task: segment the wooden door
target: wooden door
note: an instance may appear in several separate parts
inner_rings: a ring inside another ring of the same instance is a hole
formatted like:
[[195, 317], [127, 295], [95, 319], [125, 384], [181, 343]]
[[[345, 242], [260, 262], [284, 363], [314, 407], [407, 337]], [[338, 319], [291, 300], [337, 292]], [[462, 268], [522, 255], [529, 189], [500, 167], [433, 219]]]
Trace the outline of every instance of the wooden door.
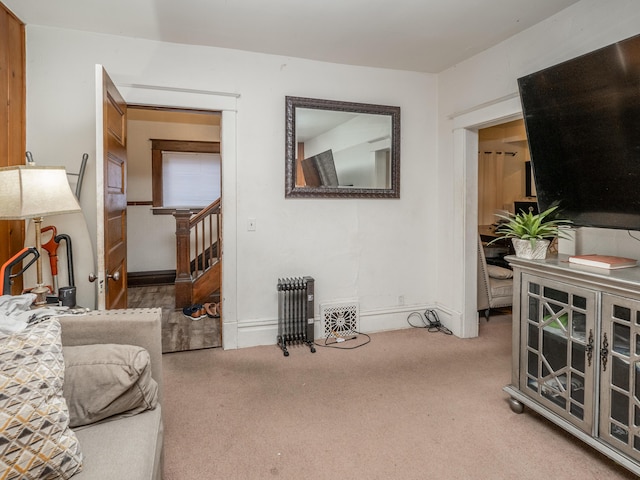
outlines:
[[[0, 3], [0, 167], [25, 164], [25, 141], [26, 137], [25, 118], [25, 47], [24, 24]], [[1, 220], [0, 225], [0, 265], [8, 260], [25, 246], [25, 225], [23, 220]], [[12, 294], [17, 295], [21, 293], [23, 284], [23, 276], [17, 276], [12, 286]]]
[[127, 105], [102, 66], [97, 64], [96, 69], [97, 103], [96, 101], [97, 125], [96, 165], [97, 173], [97, 217], [98, 309], [115, 309], [127, 307], [127, 265], [126, 250], [127, 246], [126, 185], [126, 121]]

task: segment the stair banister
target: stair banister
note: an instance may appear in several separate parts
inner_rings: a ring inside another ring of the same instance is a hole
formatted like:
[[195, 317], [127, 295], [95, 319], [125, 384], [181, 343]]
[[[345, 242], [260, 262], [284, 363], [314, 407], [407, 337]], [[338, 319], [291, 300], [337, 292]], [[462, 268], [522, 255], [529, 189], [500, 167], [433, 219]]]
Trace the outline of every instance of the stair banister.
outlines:
[[[205, 274], [211, 266], [215, 265], [219, 262], [221, 250], [220, 245], [220, 198], [212, 203], [193, 216], [191, 210], [175, 210], [174, 215], [176, 223], [176, 278], [175, 282], [176, 300], [176, 307], [181, 307], [193, 304], [197, 296], [203, 294], [203, 285], [206, 279]], [[213, 225], [213, 219], [215, 215], [217, 230], [214, 238]], [[192, 243], [195, 250], [192, 256]], [[214, 248], [217, 252], [214, 258]]]

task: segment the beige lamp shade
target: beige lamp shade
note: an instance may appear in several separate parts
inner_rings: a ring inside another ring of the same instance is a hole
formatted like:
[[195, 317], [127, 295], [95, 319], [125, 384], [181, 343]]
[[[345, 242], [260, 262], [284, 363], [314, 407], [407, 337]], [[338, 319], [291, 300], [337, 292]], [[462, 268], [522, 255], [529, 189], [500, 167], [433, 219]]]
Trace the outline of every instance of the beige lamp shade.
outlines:
[[69, 185], [65, 169], [60, 167], [19, 165], [0, 168], [0, 219], [9, 220], [33, 218], [82, 211]]

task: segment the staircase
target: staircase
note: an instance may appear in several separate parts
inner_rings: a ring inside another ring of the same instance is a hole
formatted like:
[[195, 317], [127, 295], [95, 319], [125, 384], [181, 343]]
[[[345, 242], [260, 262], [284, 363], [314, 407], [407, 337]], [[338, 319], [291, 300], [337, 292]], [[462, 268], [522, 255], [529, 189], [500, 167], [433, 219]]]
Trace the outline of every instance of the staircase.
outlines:
[[220, 199], [218, 199], [193, 216], [192, 210], [177, 210], [173, 213], [176, 223], [176, 278], [175, 282], [176, 308], [180, 309], [186, 306], [211, 301], [213, 295], [219, 294], [221, 286], [221, 216]]

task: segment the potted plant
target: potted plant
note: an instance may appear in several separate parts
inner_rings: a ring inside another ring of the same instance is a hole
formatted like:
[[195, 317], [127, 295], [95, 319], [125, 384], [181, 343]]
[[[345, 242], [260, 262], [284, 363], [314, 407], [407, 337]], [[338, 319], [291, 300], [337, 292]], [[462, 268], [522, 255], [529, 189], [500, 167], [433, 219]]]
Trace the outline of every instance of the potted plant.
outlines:
[[557, 237], [568, 238], [567, 233], [558, 227], [571, 225], [570, 220], [556, 218], [555, 212], [558, 207], [557, 205], [537, 214], [521, 211], [515, 214], [495, 214], [504, 221], [495, 229], [500, 238], [511, 238], [517, 256], [522, 258], [535, 259], [545, 259], [551, 240]]

